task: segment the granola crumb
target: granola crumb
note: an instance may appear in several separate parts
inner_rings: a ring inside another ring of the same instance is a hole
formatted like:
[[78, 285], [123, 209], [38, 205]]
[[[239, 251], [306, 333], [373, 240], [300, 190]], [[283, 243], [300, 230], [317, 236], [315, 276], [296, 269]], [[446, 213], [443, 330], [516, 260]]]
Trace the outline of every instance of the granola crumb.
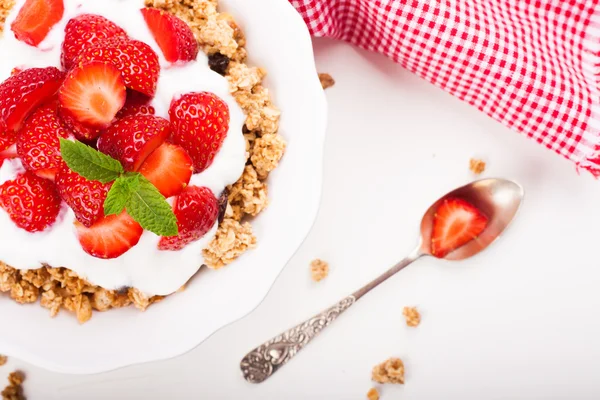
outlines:
[[236, 259], [248, 249], [256, 246], [256, 238], [253, 233], [251, 225], [247, 223], [242, 224], [238, 221], [226, 217], [221, 225], [220, 225], [214, 238], [203, 251], [203, 255], [207, 266], [212, 269], [219, 269], [229, 264]]
[[421, 318], [420, 314], [416, 308], [417, 307], [404, 307], [403, 311], [403, 315], [405, 316], [407, 326], [414, 327], [418, 326], [420, 324]]
[[326, 73], [319, 73], [319, 79], [323, 88], [323, 89], [327, 89], [335, 85], [335, 81], [332, 77], [332, 76]]
[[0, 355], [0, 366], [2, 366], [6, 364], [8, 359], [7, 356], [3, 355]]
[[322, 280], [328, 276], [329, 272], [329, 264], [321, 259], [315, 259], [310, 263], [310, 267], [311, 275], [313, 281], [318, 282]]
[[397, 358], [390, 358], [384, 362], [374, 367], [372, 371], [372, 380], [379, 383], [404, 384], [404, 365], [401, 359]]
[[472, 172], [477, 175], [478, 175], [484, 172], [486, 167], [486, 163], [482, 160], [473, 158], [470, 159], [469, 167]]
[[370, 400], [379, 400], [380, 398], [380, 396], [378, 391], [376, 388], [372, 388], [368, 391], [367, 395], [367, 399]]
[[270, 133], [254, 140], [252, 149], [251, 161], [255, 168], [259, 178], [264, 179], [278, 166], [279, 162], [283, 156], [286, 147], [286, 143], [281, 136], [277, 134]]
[[2, 400], [24, 400], [26, 399], [23, 394], [23, 390], [22, 385], [25, 379], [25, 377], [23, 373], [19, 371], [15, 371], [10, 374], [8, 378], [9, 385], [1, 392]]

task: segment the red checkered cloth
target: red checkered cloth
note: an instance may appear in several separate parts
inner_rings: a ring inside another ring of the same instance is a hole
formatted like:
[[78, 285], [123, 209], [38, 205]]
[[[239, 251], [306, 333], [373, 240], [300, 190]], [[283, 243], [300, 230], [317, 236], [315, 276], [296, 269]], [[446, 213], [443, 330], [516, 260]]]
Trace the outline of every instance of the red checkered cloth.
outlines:
[[365, 49], [385, 54], [409, 70], [455, 96], [467, 102], [507, 126], [532, 138], [571, 160], [578, 166], [600, 177], [600, 92], [599, 88], [600, 58], [600, 0], [310, 0], [290, 0], [303, 17], [312, 35], [344, 40]]

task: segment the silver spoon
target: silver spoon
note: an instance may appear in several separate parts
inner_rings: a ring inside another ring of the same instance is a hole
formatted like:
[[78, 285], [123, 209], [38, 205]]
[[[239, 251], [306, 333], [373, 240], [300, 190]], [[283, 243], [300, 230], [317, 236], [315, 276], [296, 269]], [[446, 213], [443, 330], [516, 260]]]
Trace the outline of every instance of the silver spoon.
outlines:
[[514, 218], [522, 202], [524, 195], [523, 187], [514, 182], [503, 179], [483, 179], [461, 187], [447, 194], [435, 202], [424, 214], [421, 224], [421, 233], [418, 245], [407, 257], [377, 278], [338, 303], [304, 322], [282, 333], [251, 351], [242, 360], [240, 365], [244, 378], [251, 383], [264, 382], [292, 358], [325, 328], [332, 324], [340, 315], [370, 291], [418, 259], [424, 256], [431, 256], [431, 234], [435, 212], [442, 201], [448, 198], [461, 198], [472, 204], [488, 217], [488, 223], [485, 229], [477, 238], [447, 254], [443, 259], [450, 260], [462, 260], [478, 254], [496, 240]]

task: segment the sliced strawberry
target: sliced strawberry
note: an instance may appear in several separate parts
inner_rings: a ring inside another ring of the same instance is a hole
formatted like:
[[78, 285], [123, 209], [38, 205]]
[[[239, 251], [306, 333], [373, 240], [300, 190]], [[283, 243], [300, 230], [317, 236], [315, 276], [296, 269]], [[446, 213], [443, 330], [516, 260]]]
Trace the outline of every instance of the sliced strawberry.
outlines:
[[150, 105], [150, 98], [136, 91], [129, 90], [127, 95], [127, 99], [125, 104], [122, 108], [117, 115], [116, 119], [122, 119], [130, 116], [145, 115], [155, 115], [155, 108]]
[[78, 239], [84, 251], [93, 256], [98, 258], [109, 259], [119, 257], [137, 244], [143, 232], [143, 228], [136, 222], [125, 212], [118, 215], [112, 215], [104, 217], [90, 227], [85, 226], [79, 222], [75, 220], [75, 228]]
[[65, 28], [65, 36], [62, 48], [61, 60], [63, 68], [67, 70], [71, 69], [75, 64], [75, 60], [82, 50], [92, 45], [104, 40], [114, 38], [127, 38], [126, 32], [120, 27], [111, 21], [99, 15], [89, 14], [83, 14], [69, 20]]
[[187, 245], [202, 238], [214, 225], [217, 220], [219, 212], [219, 206], [218, 201], [213, 194], [211, 190], [205, 187], [191, 186], [187, 186], [175, 200], [173, 210], [178, 222], [178, 228], [179, 232], [178, 236], [168, 237], [162, 237], [159, 242], [158, 247], [161, 250], [168, 250], [175, 251], [180, 250]]
[[227, 104], [215, 94], [207, 92], [189, 93], [171, 101], [169, 112], [173, 132], [170, 141], [184, 148], [193, 160], [196, 173], [203, 171], [211, 165], [216, 155], [219, 151], [228, 132], [230, 116]]
[[105, 133], [101, 135], [98, 141], [98, 149], [102, 152], [120, 161], [124, 168], [129, 171], [137, 171], [147, 157], [166, 140], [170, 133], [170, 123], [166, 119], [155, 116], [146, 115], [128, 117], [118, 121], [113, 125], [107, 129]]
[[188, 184], [191, 178], [193, 171], [192, 161], [188, 154], [182, 147], [169, 143], [164, 143], [153, 152], [144, 162], [138, 171], [147, 178], [160, 192], [166, 199], [179, 194]]
[[11, 146], [6, 149], [2, 151], [0, 151], [0, 160], [10, 159], [19, 157], [18, 156], [17, 151], [16, 144], [12, 144]]
[[143, 8], [141, 11], [148, 27], [157, 43], [161, 49], [166, 60], [170, 62], [185, 61], [191, 61], [196, 59], [199, 50], [199, 46], [191, 29], [186, 23], [174, 15], [165, 11], [154, 8]]
[[48, 180], [41, 178], [29, 171], [27, 171], [18, 175], [16, 179], [8, 181], [0, 186], [0, 204], [4, 210], [8, 213], [11, 219], [17, 226], [30, 232], [35, 232], [42, 231], [55, 222], [59, 212], [61, 200], [52, 182]]
[[34, 68], [28, 69], [10, 77], [0, 85], [0, 119], [5, 120], [8, 132], [18, 132], [28, 115], [41, 104], [55, 94], [62, 83], [64, 78], [64, 74], [56, 68], [51, 67], [45, 68]]
[[77, 58], [76, 64], [83, 62], [96, 61], [110, 62], [121, 71], [125, 84], [129, 88], [140, 92], [148, 96], [153, 97], [155, 93], [160, 71], [160, 67], [158, 57], [149, 45], [143, 42], [130, 39], [117, 38], [99, 42], [84, 49]]
[[53, 180], [59, 168], [64, 162], [60, 153], [60, 145], [59, 138], [69, 138], [70, 134], [58, 118], [56, 103], [49, 103], [37, 109], [27, 120], [20, 132], [17, 142], [17, 152], [24, 166], [35, 173], [39, 176], [48, 179]]
[[86, 227], [89, 227], [104, 216], [103, 205], [112, 183], [103, 184], [97, 181], [90, 181], [71, 170], [63, 163], [58, 172], [55, 179], [57, 190], [61, 197], [74, 212], [77, 220]]
[[489, 219], [478, 209], [474, 206], [466, 201], [458, 198], [447, 198], [439, 206], [434, 215], [431, 243], [431, 254], [442, 259], [449, 253], [477, 238], [486, 227]]
[[116, 115], [126, 102], [126, 89], [121, 74], [117, 68], [110, 63], [100, 62], [91, 62], [76, 67], [70, 71], [59, 91], [59, 99], [61, 107], [67, 114], [83, 125], [93, 129], [102, 129], [108, 127], [113, 121]]
[[60, 119], [63, 124], [75, 137], [81, 141], [91, 145], [100, 135], [103, 131], [103, 129], [95, 128], [91, 128], [85, 125], [80, 123], [67, 111], [59, 107], [58, 110], [58, 114]]
[[15, 20], [10, 26], [17, 39], [32, 46], [36, 46], [42, 42], [54, 25], [62, 19], [64, 12], [64, 7], [63, 0], [26, 0], [19, 12]]

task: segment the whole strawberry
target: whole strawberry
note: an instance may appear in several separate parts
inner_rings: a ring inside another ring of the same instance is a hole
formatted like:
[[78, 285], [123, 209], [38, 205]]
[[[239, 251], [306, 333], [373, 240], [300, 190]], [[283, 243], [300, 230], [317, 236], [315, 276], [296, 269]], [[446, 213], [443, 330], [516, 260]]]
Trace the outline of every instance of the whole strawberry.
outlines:
[[56, 176], [56, 186], [61, 197], [74, 212], [77, 220], [88, 228], [104, 216], [103, 205], [112, 183], [103, 184], [97, 181], [90, 181], [69, 169], [67, 165], [63, 163]]
[[14, 132], [8, 132], [6, 124], [3, 119], [0, 118], [0, 152], [5, 150], [15, 143], [17, 136]]
[[205, 187], [191, 186], [187, 186], [176, 199], [173, 207], [174, 213], [177, 218], [179, 232], [178, 236], [168, 237], [162, 237], [159, 242], [158, 248], [161, 250], [168, 250], [177, 251], [189, 244], [200, 239], [213, 227], [217, 220], [219, 212], [219, 205], [217, 200], [210, 189]]
[[0, 186], [0, 204], [4, 210], [8, 213], [11, 219], [17, 226], [30, 232], [35, 232], [42, 231], [55, 222], [60, 210], [60, 197], [51, 181], [39, 177], [30, 171], [19, 174], [14, 180], [7, 181]]
[[61, 61], [64, 69], [69, 70], [75, 65], [75, 61], [78, 55], [86, 48], [103, 40], [114, 38], [127, 38], [126, 32], [120, 27], [111, 21], [99, 15], [89, 14], [83, 14], [69, 20], [65, 28], [65, 36], [62, 48]]
[[216, 155], [219, 151], [228, 132], [230, 118], [228, 105], [215, 94], [207, 92], [195, 92], [186, 94], [172, 100], [169, 111], [172, 128], [171, 142], [184, 148], [193, 160], [196, 173], [202, 172], [211, 165]]

